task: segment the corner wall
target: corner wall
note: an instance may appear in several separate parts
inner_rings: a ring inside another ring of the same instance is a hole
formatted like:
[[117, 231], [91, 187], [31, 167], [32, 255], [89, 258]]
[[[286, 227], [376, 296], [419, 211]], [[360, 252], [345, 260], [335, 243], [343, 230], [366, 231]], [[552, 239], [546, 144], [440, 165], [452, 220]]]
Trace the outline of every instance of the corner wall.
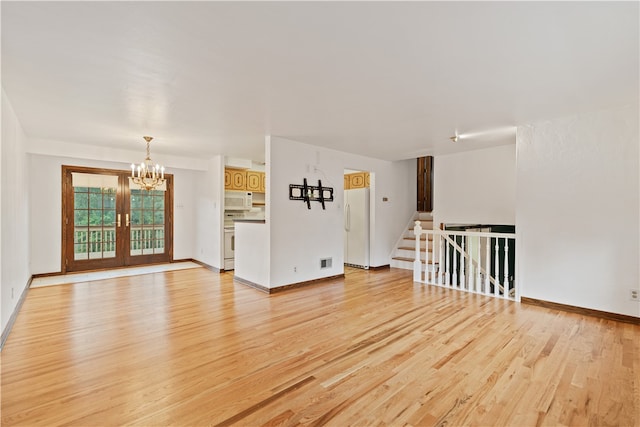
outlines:
[[4, 332], [21, 296], [27, 285], [31, 275], [29, 263], [29, 211], [28, 184], [26, 145], [26, 137], [11, 105], [3, 89], [2, 92], [2, 136], [0, 153], [1, 165], [1, 182], [0, 205], [1, 209], [0, 226], [1, 241], [0, 258], [0, 303], [1, 331]]
[[[369, 171], [374, 175], [371, 191], [371, 201], [370, 266], [386, 265], [390, 263], [390, 255], [398, 238], [415, 210], [416, 181], [415, 176], [415, 160], [390, 162], [332, 150], [275, 137], [268, 137], [266, 142], [267, 176], [267, 201], [266, 216], [270, 242], [270, 282], [267, 286], [276, 287], [344, 273], [344, 213], [343, 209], [344, 189], [344, 169], [353, 169]], [[316, 185], [319, 178], [324, 186], [334, 187], [334, 202], [328, 202], [324, 211], [316, 201], [309, 210], [303, 202], [289, 200], [288, 195], [289, 184], [302, 183], [305, 177], [310, 185]], [[332, 257], [332, 268], [320, 270], [320, 258]], [[383, 202], [383, 197], [387, 197], [389, 201]]]
[[210, 159], [206, 171], [197, 173], [195, 191], [195, 228], [193, 258], [218, 269], [223, 269], [223, 231], [222, 202], [224, 181], [224, 156], [217, 155]]
[[519, 127], [517, 134], [517, 189], [516, 214], [517, 228], [518, 280], [521, 285], [521, 296], [609, 312], [640, 317], [640, 303], [629, 300], [630, 289], [640, 289], [638, 268], [640, 220], [639, 193], [639, 113], [637, 105], [626, 108], [596, 112]]

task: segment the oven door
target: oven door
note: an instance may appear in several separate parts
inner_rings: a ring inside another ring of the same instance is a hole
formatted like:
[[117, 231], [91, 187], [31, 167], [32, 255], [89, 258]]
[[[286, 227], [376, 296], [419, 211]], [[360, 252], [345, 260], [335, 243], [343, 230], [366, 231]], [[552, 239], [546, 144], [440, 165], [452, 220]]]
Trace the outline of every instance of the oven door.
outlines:
[[225, 229], [224, 234], [224, 247], [225, 269], [233, 269], [233, 263], [235, 247], [235, 233], [234, 229]]

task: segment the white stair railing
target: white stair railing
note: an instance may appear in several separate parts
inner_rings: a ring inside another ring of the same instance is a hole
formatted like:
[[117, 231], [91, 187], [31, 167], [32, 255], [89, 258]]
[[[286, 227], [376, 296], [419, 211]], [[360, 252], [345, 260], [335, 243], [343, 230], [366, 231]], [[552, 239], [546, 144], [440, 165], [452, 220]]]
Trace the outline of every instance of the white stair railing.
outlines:
[[[478, 232], [442, 230], [423, 230], [420, 223], [416, 220], [414, 230], [416, 241], [413, 281], [444, 287], [519, 301], [520, 293], [516, 285], [513, 266], [515, 266], [515, 233]], [[425, 249], [420, 248], [420, 241], [424, 239], [429, 240], [430, 235], [433, 241], [431, 252], [428, 244]], [[425, 253], [424, 264], [421, 258], [421, 251]]]

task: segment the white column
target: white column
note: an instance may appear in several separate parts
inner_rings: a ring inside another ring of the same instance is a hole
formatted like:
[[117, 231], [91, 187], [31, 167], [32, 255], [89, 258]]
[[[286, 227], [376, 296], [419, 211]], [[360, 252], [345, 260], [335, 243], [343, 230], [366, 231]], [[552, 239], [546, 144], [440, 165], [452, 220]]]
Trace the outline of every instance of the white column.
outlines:
[[422, 234], [422, 230], [420, 221], [415, 221], [414, 234], [416, 238], [415, 249], [415, 257], [413, 269], [413, 280], [418, 282], [422, 282], [422, 263], [420, 259], [421, 254], [420, 253], [420, 239]]

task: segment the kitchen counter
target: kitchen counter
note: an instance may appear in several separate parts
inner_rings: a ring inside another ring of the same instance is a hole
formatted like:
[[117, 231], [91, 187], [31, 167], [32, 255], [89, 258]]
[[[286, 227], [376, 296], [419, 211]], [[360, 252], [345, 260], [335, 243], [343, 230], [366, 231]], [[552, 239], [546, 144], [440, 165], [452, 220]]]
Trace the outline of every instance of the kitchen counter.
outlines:
[[233, 221], [235, 222], [235, 270], [234, 275], [241, 279], [258, 285], [267, 288], [269, 287], [269, 250], [268, 227], [265, 227], [266, 221], [262, 219], [238, 219]]

